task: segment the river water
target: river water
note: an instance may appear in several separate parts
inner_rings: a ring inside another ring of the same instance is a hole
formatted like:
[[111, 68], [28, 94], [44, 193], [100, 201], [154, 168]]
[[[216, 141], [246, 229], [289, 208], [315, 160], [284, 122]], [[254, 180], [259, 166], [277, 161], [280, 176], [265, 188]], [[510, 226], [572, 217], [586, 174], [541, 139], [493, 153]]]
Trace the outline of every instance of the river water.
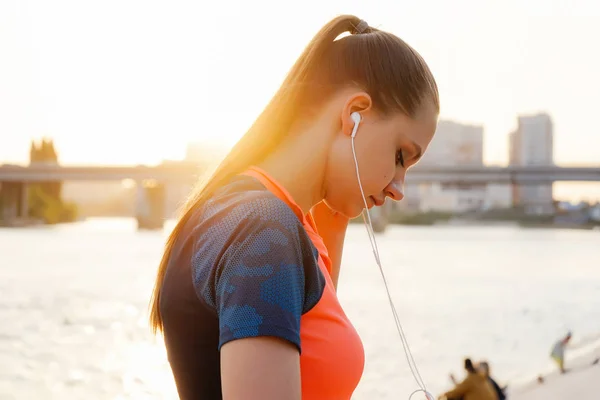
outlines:
[[[600, 331], [600, 235], [599, 231], [526, 229], [514, 227], [434, 227], [392, 227], [377, 237], [382, 261], [400, 318], [423, 379], [435, 395], [448, 388], [450, 371], [461, 377], [463, 356], [489, 359], [496, 379], [513, 385], [550, 367], [548, 353], [554, 341], [568, 329], [574, 330], [575, 346], [593, 343]], [[93, 219], [70, 225], [0, 230], [0, 399], [176, 399], [176, 393], [161, 339], [152, 337], [147, 327], [147, 305], [164, 240], [172, 224], [157, 232], [137, 232], [133, 219]], [[363, 225], [349, 227], [339, 288], [340, 301], [362, 337], [366, 353], [365, 373], [353, 399], [406, 399], [417, 386], [411, 376], [388, 305], [384, 289]]]

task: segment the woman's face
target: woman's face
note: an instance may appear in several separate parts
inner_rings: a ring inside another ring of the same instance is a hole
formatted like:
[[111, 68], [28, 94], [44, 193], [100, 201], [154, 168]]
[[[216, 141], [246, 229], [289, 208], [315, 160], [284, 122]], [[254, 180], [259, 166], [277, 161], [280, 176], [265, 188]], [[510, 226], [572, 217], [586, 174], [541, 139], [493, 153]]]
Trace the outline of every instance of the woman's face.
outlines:
[[[361, 114], [361, 120], [354, 141], [354, 146], [362, 187], [368, 208], [382, 205], [388, 196], [397, 202], [404, 197], [403, 188], [407, 170], [419, 160], [432, 140], [437, 124], [437, 112], [431, 104], [424, 104], [413, 119], [400, 112], [391, 116], [383, 117], [368, 106]], [[332, 144], [325, 179], [325, 200], [331, 208], [351, 218], [358, 216], [365, 207], [358, 182], [355, 160], [352, 150], [351, 130], [354, 124], [350, 116], [352, 110], [361, 109], [357, 107], [349, 107], [342, 115], [342, 130], [336, 136]]]

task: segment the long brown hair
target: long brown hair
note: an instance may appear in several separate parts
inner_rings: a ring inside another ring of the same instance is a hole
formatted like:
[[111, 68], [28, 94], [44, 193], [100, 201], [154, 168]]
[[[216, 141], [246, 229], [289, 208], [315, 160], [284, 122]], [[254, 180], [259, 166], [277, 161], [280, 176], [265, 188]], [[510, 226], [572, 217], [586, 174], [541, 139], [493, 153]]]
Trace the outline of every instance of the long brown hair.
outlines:
[[[393, 34], [368, 27], [360, 32], [355, 32], [361, 21], [357, 16], [344, 15], [331, 20], [317, 33], [294, 64], [281, 86], [250, 128], [232, 149], [209, 178], [197, 188], [184, 207], [181, 217], [167, 240], [163, 256], [159, 266], [151, 302], [150, 325], [154, 333], [164, 329], [160, 312], [160, 292], [173, 246], [192, 213], [201, 205], [223, 184], [252, 165], [258, 163], [284, 140], [294, 123], [328, 100], [335, 91], [347, 85], [357, 85], [372, 96], [373, 107], [385, 115], [398, 110], [413, 118], [423, 102], [430, 101], [439, 112], [438, 90], [434, 77], [422, 57], [411, 47]], [[352, 34], [338, 39], [344, 33]]]

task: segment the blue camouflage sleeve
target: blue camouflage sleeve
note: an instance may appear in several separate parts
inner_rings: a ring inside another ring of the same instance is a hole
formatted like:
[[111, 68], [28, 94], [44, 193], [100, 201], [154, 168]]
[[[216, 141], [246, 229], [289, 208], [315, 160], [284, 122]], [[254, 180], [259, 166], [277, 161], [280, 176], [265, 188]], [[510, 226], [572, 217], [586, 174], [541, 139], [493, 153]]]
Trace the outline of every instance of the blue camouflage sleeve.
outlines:
[[262, 196], [232, 207], [221, 219], [220, 228], [228, 239], [216, 264], [212, 297], [219, 322], [219, 349], [226, 343], [236, 339], [261, 336], [275, 336], [291, 342], [301, 351], [300, 334], [300, 318], [319, 301], [325, 285], [325, 280], [318, 266], [316, 249], [292, 210], [278, 198], [271, 196]]

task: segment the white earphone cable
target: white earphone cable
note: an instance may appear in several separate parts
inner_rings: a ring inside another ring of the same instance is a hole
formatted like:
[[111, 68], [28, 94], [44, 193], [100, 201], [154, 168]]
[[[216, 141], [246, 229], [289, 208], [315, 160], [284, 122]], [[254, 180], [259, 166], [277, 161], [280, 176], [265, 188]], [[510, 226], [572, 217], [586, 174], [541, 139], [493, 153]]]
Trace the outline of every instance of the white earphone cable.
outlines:
[[[410, 395], [409, 400], [415, 393], [423, 392], [428, 400], [434, 400], [434, 397], [427, 391], [426, 386], [419, 372], [415, 361], [413, 357], [403, 330], [394, 304], [390, 293], [389, 288], [381, 263], [377, 244], [367, 203], [363, 189], [360, 177], [358, 162], [356, 155], [354, 143], [354, 135], [352, 135], [351, 140], [352, 151], [355, 164], [358, 182], [365, 208], [362, 214], [365, 224], [375, 259], [380, 271], [387, 294], [389, 302], [396, 325], [405, 354], [408, 365], [415, 380], [420, 389], [416, 390]], [[366, 212], [366, 220], [364, 212]]]

